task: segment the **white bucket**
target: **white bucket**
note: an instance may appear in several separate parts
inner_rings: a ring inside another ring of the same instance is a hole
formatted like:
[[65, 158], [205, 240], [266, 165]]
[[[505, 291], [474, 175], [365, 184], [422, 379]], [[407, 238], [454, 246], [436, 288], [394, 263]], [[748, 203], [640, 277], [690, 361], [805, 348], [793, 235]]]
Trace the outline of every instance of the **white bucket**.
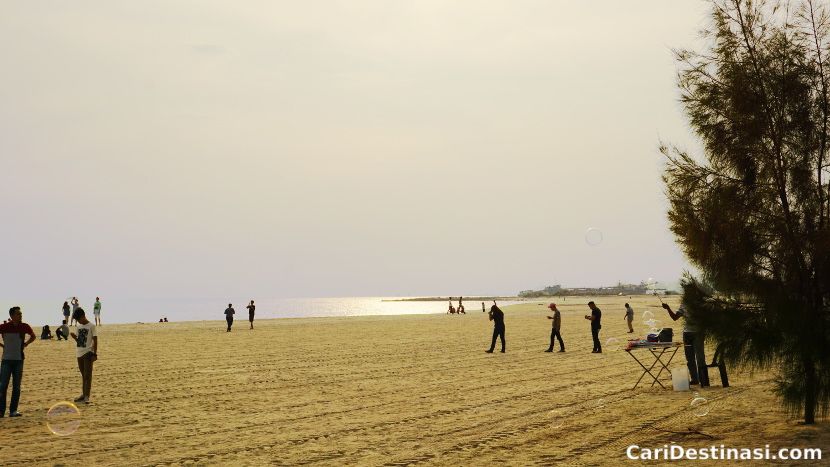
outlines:
[[688, 368], [683, 367], [672, 368], [671, 372], [673, 387], [674, 391], [690, 391]]

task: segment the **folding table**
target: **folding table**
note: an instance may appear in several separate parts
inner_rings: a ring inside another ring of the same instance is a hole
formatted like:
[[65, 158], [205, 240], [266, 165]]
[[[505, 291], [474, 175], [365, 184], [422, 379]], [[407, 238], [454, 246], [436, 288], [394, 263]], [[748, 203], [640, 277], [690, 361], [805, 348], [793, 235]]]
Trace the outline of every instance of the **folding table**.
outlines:
[[[678, 350], [685, 345], [680, 342], [642, 342], [632, 343], [625, 350], [643, 369], [644, 371], [632, 389], [636, 389], [647, 373], [653, 380], [651, 387], [656, 383], [660, 385], [663, 389], [667, 388], [658, 380], [664, 370], [670, 373], [668, 366], [676, 354]], [[646, 348], [655, 361], [648, 367], [631, 351]], [[652, 371], [659, 363], [659, 370], [656, 375]], [[664, 355], [668, 356], [668, 360], [664, 361]]]

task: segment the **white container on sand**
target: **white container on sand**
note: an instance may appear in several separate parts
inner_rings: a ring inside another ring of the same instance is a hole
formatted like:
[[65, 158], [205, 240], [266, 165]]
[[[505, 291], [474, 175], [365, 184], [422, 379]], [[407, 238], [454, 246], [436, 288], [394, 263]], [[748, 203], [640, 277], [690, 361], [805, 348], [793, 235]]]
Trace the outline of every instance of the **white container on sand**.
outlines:
[[690, 390], [688, 369], [684, 367], [676, 367], [671, 370], [672, 382], [674, 391], [688, 391]]

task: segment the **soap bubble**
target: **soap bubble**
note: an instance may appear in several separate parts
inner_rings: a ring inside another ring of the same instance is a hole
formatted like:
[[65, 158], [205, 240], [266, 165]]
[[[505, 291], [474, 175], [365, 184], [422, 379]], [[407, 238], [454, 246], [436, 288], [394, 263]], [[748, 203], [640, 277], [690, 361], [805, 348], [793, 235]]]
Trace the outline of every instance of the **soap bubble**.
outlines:
[[599, 409], [601, 409], [605, 407], [606, 401], [604, 398], [599, 398], [594, 401], [594, 408]]
[[648, 310], [647, 310], [643, 312], [642, 317], [643, 321], [646, 322], [649, 320], [653, 320], [655, 316], [654, 313]]
[[46, 416], [47, 422], [47, 427], [50, 432], [58, 436], [68, 436], [74, 434], [81, 424], [81, 413], [77, 406], [70, 402], [60, 402], [53, 405], [48, 411]]
[[550, 426], [555, 429], [561, 428], [564, 424], [565, 420], [565, 411], [559, 409], [555, 409], [548, 412], [550, 422]]
[[698, 396], [691, 401], [690, 405], [694, 414], [699, 417], [705, 416], [709, 413], [710, 409], [709, 401], [705, 398]]
[[615, 350], [620, 350], [621, 348], [621, 340], [615, 337], [611, 337], [607, 339], [605, 343], [606, 349]]
[[586, 230], [585, 236], [585, 241], [591, 246], [596, 246], [600, 244], [603, 240], [603, 235], [601, 231], [595, 228], [591, 227]]

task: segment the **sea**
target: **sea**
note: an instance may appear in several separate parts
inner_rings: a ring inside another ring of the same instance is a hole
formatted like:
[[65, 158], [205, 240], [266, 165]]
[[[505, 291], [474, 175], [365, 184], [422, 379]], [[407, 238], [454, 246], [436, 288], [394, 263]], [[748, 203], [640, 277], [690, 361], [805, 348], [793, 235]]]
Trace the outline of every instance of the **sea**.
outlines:
[[[236, 312], [236, 320], [247, 320], [248, 315], [246, 307], [251, 299], [255, 301], [257, 319], [362, 316], [383, 316], [417, 314], [438, 314], [447, 312], [449, 301], [399, 301], [415, 297], [346, 297], [326, 298], [243, 298], [239, 297], [218, 299], [148, 298], [128, 299], [101, 297], [102, 307], [102, 324], [135, 323], [157, 322], [166, 317], [170, 322], [216, 320], [224, 320], [224, 311], [230, 302]], [[60, 324], [63, 302], [71, 297], [54, 300], [31, 300], [14, 302], [6, 299], [0, 300], [0, 310], [6, 311], [12, 306], [21, 306], [24, 313], [24, 321], [31, 325]], [[482, 301], [464, 301], [466, 313], [481, 313]], [[79, 297], [80, 303], [91, 318], [95, 297]], [[522, 301], [498, 301], [499, 306], [508, 306]], [[493, 301], [487, 301], [485, 305], [488, 311]], [[458, 306], [457, 296], [452, 305]]]

